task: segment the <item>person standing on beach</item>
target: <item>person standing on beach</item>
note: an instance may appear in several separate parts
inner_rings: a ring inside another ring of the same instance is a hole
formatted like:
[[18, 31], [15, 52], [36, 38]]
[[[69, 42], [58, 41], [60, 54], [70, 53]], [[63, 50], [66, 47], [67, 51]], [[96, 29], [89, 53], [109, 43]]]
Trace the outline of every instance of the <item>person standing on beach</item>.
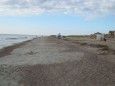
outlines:
[[58, 34], [58, 39], [61, 39], [61, 33]]
[[106, 42], [106, 38], [104, 38], [105, 43]]

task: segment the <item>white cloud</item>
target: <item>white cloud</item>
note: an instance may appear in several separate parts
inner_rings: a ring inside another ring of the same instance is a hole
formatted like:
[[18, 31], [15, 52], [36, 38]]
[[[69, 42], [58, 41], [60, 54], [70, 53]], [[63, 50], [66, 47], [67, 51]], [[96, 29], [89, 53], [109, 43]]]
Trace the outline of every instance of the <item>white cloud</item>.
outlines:
[[83, 16], [87, 18], [96, 18], [105, 16], [110, 14], [114, 15], [115, 13], [115, 0], [0, 0], [0, 15], [37, 15], [49, 12], [56, 14], [56, 13], [67, 14], [65, 15], [70, 14], [71, 14]]

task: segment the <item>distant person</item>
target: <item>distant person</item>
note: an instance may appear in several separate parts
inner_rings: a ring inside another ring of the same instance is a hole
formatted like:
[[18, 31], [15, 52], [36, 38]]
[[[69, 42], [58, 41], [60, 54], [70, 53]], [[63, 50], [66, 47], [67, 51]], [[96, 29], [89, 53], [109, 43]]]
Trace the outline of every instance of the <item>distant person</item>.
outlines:
[[58, 34], [58, 39], [61, 39], [61, 33]]
[[107, 41], [105, 37], [104, 39], [105, 43]]

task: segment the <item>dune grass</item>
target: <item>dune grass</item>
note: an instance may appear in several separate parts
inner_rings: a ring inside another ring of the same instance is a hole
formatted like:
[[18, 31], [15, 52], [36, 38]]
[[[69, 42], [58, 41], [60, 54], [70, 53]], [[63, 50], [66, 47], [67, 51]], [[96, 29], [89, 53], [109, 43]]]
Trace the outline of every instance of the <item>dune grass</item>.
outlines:
[[74, 43], [78, 44], [82, 46], [88, 46], [96, 48], [98, 48], [100, 51], [107, 52], [102, 54], [115, 54], [115, 50], [112, 49], [107, 45], [99, 41], [98, 41], [94, 43], [88, 43], [83, 40], [91, 40], [89, 38], [85, 37], [68, 37], [65, 39], [64, 40]]

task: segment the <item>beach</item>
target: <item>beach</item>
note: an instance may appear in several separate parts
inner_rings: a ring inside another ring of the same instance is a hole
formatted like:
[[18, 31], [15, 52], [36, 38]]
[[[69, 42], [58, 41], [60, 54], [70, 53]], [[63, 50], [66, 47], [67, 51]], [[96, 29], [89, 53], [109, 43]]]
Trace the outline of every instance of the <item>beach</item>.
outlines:
[[[0, 86], [115, 86], [115, 61], [114, 46], [109, 46], [109, 48], [106, 46], [107, 49], [110, 49], [108, 50], [104, 50], [105, 48], [101, 47], [95, 45], [95, 43], [99, 41], [97, 41], [93, 43], [92, 41], [78, 40], [77, 41], [68, 39], [58, 39], [54, 37], [40, 37], [32, 40], [17, 44], [13, 46], [7, 47], [3, 49], [0, 50]], [[106, 42], [104, 45], [108, 45], [109, 43], [110, 42]]]

